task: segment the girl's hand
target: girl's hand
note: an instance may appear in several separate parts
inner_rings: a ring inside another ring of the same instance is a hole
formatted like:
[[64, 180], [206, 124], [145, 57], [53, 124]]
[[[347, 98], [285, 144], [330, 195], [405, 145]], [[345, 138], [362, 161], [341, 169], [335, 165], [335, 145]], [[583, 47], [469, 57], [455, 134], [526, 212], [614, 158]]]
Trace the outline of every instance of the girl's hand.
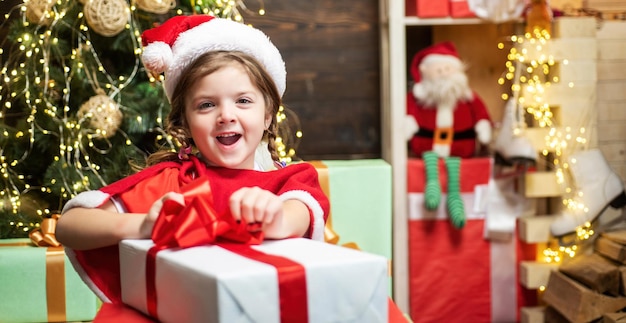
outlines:
[[[242, 221], [248, 224], [251, 231], [256, 231], [263, 230], [267, 238], [283, 238], [283, 203], [278, 196], [269, 191], [256, 187], [245, 187], [238, 190], [231, 195], [229, 202], [231, 214], [235, 220]], [[252, 224], [261, 224], [259, 227]]]
[[169, 200], [173, 200], [181, 205], [185, 204], [183, 195], [179, 193], [169, 192], [164, 195], [159, 199], [153, 203], [150, 209], [146, 215], [140, 226], [139, 230], [140, 238], [145, 239], [151, 238], [153, 228], [156, 221], [159, 215], [165, 201]]

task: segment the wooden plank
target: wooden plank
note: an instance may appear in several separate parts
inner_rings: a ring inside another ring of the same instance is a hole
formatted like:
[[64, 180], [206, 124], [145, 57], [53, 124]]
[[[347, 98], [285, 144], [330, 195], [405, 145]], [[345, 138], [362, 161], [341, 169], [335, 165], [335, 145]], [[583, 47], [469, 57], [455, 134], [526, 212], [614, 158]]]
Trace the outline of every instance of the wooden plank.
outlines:
[[586, 38], [583, 37], [579, 38], [557, 38], [548, 43], [546, 50], [546, 52], [551, 54], [558, 61], [566, 59], [572, 61], [583, 59], [590, 59], [595, 60], [597, 57], [597, 41], [595, 37]]
[[610, 162], [626, 162], [626, 141], [614, 141], [616, 142], [611, 142], [600, 144], [599, 148], [602, 152], [606, 160]]
[[521, 323], [534, 323], [545, 322], [545, 306], [536, 306], [532, 307], [522, 307], [520, 311], [520, 319]]
[[612, 231], [604, 232], [600, 235], [612, 241], [613, 241], [622, 245], [626, 245], [626, 230], [614, 230], [616, 231]]
[[622, 39], [617, 40], [611, 39], [606, 40], [597, 40], [597, 56], [598, 60], [620, 60], [626, 58], [626, 41]]
[[585, 8], [593, 9], [600, 11], [626, 11], [626, 3], [620, 0], [585, 0], [584, 3]]
[[550, 306], [546, 306], [545, 313], [544, 312], [545, 321], [543, 322], [536, 322], [539, 323], [572, 323], [560, 313], [557, 310]]
[[536, 60], [540, 59], [542, 55], [545, 56], [549, 55], [553, 57], [555, 61], [559, 62], [565, 60], [573, 61], [582, 59], [593, 60], [597, 58], [597, 42], [595, 38], [584, 38], [568, 38], [562, 39], [556, 38], [552, 39], [543, 46], [538, 47], [536, 43], [526, 42], [521, 45], [521, 49], [526, 51], [526, 56], [528, 60]]
[[[300, 119], [304, 136], [296, 150], [298, 157], [309, 160], [320, 159], [357, 159], [366, 156], [380, 159], [382, 147], [381, 96], [380, 76], [385, 70], [381, 69], [381, 30], [378, 1], [369, 0], [352, 3], [327, 0], [317, 1], [301, 1], [277, 0], [265, 6], [266, 14], [262, 16], [244, 13], [244, 20], [265, 32], [280, 51], [287, 68], [287, 89], [282, 102], [297, 113]], [[252, 10], [258, 9], [259, 2], [252, 2], [247, 5]], [[355, 145], [353, 138], [360, 142]], [[323, 121], [330, 118], [336, 121]]]
[[626, 313], [622, 312], [617, 312], [619, 313], [607, 313], [602, 316], [602, 323], [626, 323]]
[[[626, 101], [626, 80], [619, 80], [615, 81], [606, 81], [598, 82], [597, 87], [597, 95], [598, 101]], [[626, 55], [626, 52], [623, 54]]]
[[548, 284], [543, 295], [543, 301], [555, 309], [571, 322], [589, 322], [601, 318], [604, 313], [615, 312], [626, 306], [626, 297], [612, 297], [603, 295], [593, 291], [562, 273], [558, 271], [552, 271], [549, 280]]
[[592, 290], [599, 293], [614, 296], [619, 296], [620, 274], [618, 265], [614, 262], [597, 253], [590, 254], [581, 254], [562, 264], [559, 269], [563, 273], [583, 284]]
[[603, 236], [599, 236], [596, 240], [594, 247], [595, 251], [619, 263], [626, 264], [626, 246], [607, 238]]
[[626, 76], [623, 71], [626, 71], [626, 60], [598, 60], [596, 69], [597, 71], [597, 79], [600, 81], [625, 80], [626, 80]]
[[[551, 105], [583, 104], [584, 103], [595, 106], [595, 100], [597, 91], [596, 86], [597, 86], [595, 81], [591, 82], [578, 81], [573, 84], [563, 83], [554, 83], [544, 89], [544, 93], [541, 95], [544, 101], [549, 103]], [[533, 95], [534, 95], [528, 85], [523, 88], [523, 97], [526, 103], [534, 102]]]
[[519, 275], [520, 283], [525, 287], [529, 289], [539, 289], [539, 288], [547, 285], [551, 272], [558, 270], [559, 264], [551, 263], [543, 263], [531, 261], [521, 261], [519, 269]]
[[602, 123], [602, 126], [598, 128], [598, 138], [599, 142], [603, 143], [623, 141], [626, 136], [626, 127], [624, 127], [624, 123], [619, 121], [607, 121]]
[[563, 63], [558, 65], [559, 82], [563, 83], [583, 81], [595, 81], [598, 76], [597, 68], [597, 64], [595, 59], [579, 59], [581, 60], [570, 61], [566, 64]]
[[551, 237], [550, 225], [554, 220], [555, 216], [551, 215], [536, 215], [532, 216], [523, 216], [518, 219], [518, 231], [519, 239], [527, 243], [548, 243]]
[[598, 98], [596, 105], [598, 116], [598, 122], [611, 121], [626, 121], [626, 109], [624, 109], [624, 102], [616, 101], [605, 101], [601, 99], [603, 98]]
[[620, 277], [620, 283], [619, 288], [621, 296], [622, 295], [626, 295], [626, 266], [621, 266], [619, 267]]
[[[553, 27], [554, 25], [553, 32], [555, 38], [596, 38], [597, 22], [594, 17], [571, 17], [563, 16], [554, 20]], [[551, 0], [549, 5], [553, 8], [567, 8], [572, 9], [577, 8], [581, 8], [581, 4], [582, 0], [565, 0], [557, 1]]]
[[626, 40], [626, 21], [621, 21], [614, 20], [610, 21], [603, 21], [596, 33], [596, 37], [598, 40], [605, 39], [621, 39]]
[[624, 162], [610, 162], [609, 164], [611, 167], [622, 180], [626, 185], [626, 163]]
[[538, 171], [539, 172], [532, 172], [525, 174], [524, 178], [525, 180], [525, 196], [529, 198], [548, 197], [553, 197], [560, 196], [564, 193], [557, 181], [556, 175], [554, 172], [546, 171], [542, 172]]
[[563, 103], [558, 107], [559, 117], [557, 120], [559, 127], [570, 127], [570, 134], [578, 134], [577, 130], [581, 127], [587, 128], [586, 133], [590, 135], [597, 125], [597, 118], [595, 108], [595, 102], [590, 102], [580, 101], [582, 102]]
[[528, 138], [533, 147], [538, 151], [541, 151], [547, 148], [546, 143], [546, 139], [549, 135], [550, 128], [545, 128], [535, 127], [533, 128], [529, 128], [525, 129], [524, 134], [525, 137]]

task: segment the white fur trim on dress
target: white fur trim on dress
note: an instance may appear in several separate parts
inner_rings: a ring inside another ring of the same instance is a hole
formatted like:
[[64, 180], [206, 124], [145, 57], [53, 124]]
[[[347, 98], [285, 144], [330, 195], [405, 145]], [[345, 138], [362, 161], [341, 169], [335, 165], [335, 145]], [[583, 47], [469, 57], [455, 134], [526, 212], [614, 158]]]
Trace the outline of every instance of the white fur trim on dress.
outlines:
[[292, 199], [298, 200], [304, 203], [310, 209], [313, 214], [313, 229], [311, 233], [311, 239], [313, 240], [324, 241], [324, 229], [325, 225], [323, 209], [319, 203], [309, 192], [301, 190], [292, 190], [284, 193], [280, 195], [280, 199], [284, 201]]
[[95, 208], [100, 206], [110, 198], [110, 195], [101, 191], [97, 190], [92, 190], [80, 193], [65, 204], [62, 210], [62, 214], [71, 209], [77, 207], [91, 208]]
[[167, 95], [170, 99], [181, 74], [188, 65], [201, 55], [208, 52], [221, 50], [230, 51], [240, 51], [252, 56], [262, 64], [273, 80], [281, 96], [285, 93], [286, 85], [286, 71], [285, 64], [280, 53], [267, 36], [261, 31], [245, 24], [226, 19], [215, 18], [179, 34], [172, 48], [173, 57], [165, 73], [164, 87]]

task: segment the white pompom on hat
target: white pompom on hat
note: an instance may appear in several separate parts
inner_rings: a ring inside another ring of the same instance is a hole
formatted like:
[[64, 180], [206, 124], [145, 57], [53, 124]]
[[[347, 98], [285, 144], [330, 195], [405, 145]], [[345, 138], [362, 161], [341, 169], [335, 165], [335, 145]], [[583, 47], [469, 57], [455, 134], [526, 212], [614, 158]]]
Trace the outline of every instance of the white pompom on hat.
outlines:
[[188, 16], [175, 16], [157, 27], [142, 32], [142, 43], [143, 47], [142, 60], [145, 67], [150, 71], [157, 74], [165, 72], [164, 88], [167, 96], [170, 100], [181, 74], [188, 65], [201, 55], [210, 51], [240, 51], [252, 56], [264, 67], [273, 80], [280, 95], [284, 94], [286, 87], [286, 73], [285, 64], [280, 53], [270, 40], [268, 36], [259, 30], [247, 25], [227, 19], [219, 18], [207, 15], [192, 15]]

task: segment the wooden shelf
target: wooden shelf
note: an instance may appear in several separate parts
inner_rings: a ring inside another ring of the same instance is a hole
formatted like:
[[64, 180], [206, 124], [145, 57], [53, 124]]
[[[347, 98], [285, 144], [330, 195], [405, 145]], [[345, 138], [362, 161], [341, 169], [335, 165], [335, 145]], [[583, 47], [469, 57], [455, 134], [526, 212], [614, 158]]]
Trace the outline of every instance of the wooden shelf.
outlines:
[[431, 18], [419, 18], [415, 16], [406, 16], [403, 23], [407, 26], [418, 26], [441, 25], [458, 25], [481, 24], [490, 23], [489, 21], [478, 18], [455, 18], [451, 17]]

